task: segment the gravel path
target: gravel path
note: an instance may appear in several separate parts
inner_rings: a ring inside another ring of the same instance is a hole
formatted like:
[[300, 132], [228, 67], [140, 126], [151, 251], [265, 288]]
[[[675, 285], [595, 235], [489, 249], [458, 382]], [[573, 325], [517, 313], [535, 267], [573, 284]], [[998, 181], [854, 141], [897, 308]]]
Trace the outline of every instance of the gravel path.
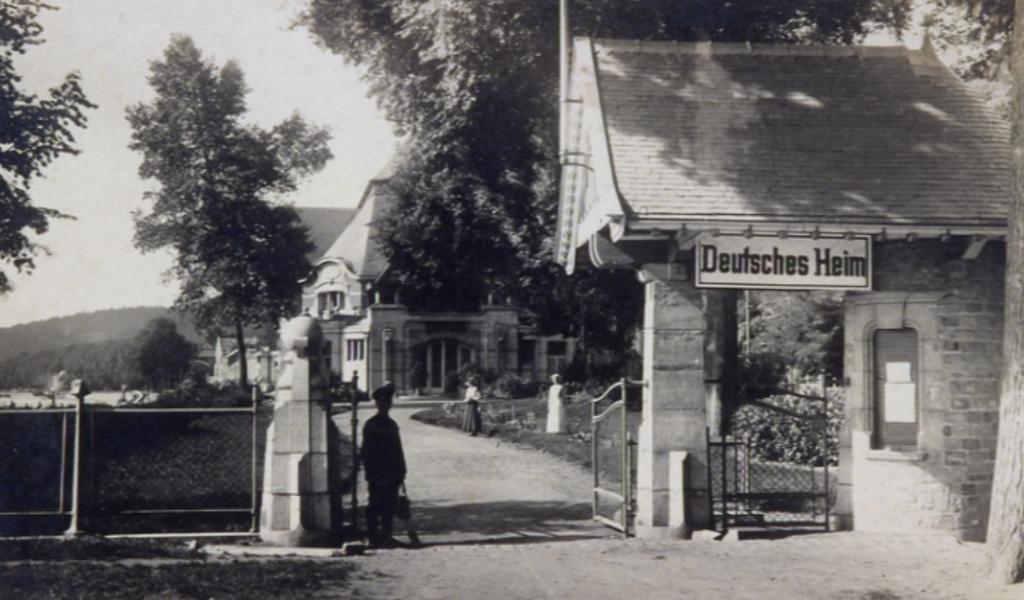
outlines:
[[504, 541], [552, 538], [604, 537], [613, 533], [593, 523], [590, 505], [590, 472], [545, 454], [514, 447], [496, 440], [423, 424], [409, 418], [417, 409], [397, 408], [392, 413], [400, 427], [409, 471], [406, 488], [413, 502], [414, 526], [424, 544], [454, 544], [498, 539]]
[[951, 541], [920, 540], [854, 533], [834, 533], [777, 540], [661, 542], [604, 539], [554, 543], [436, 547], [419, 550], [392, 550], [362, 559], [362, 564], [373, 572], [373, 579], [356, 578], [351, 597], [400, 598], [408, 600], [475, 599], [527, 600], [542, 599], [624, 599], [665, 600], [685, 598], [699, 600], [1010, 600], [1024, 597], [1022, 586], [998, 587], [984, 579], [984, 553], [979, 544], [959, 545]]

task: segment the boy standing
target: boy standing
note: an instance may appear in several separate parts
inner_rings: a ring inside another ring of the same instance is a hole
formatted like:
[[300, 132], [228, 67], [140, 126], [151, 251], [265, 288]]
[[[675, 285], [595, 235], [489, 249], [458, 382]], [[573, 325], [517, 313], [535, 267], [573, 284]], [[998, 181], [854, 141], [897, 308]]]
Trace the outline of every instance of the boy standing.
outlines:
[[389, 380], [384, 385], [373, 391], [372, 396], [378, 412], [365, 423], [363, 430], [363, 441], [360, 453], [368, 486], [369, 500], [366, 512], [367, 529], [370, 543], [377, 546], [388, 546], [396, 543], [392, 536], [392, 522], [395, 514], [399, 490], [407, 473], [398, 425], [388, 414], [393, 402], [394, 386]]

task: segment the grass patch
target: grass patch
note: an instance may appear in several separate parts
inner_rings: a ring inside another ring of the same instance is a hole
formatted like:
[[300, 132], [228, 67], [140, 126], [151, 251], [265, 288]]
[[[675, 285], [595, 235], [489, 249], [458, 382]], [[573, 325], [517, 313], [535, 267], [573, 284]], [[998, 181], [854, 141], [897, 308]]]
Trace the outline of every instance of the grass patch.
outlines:
[[195, 559], [203, 556], [200, 552], [188, 548], [184, 540], [175, 540], [128, 539], [116, 540], [91, 536], [70, 539], [0, 540], [0, 562], [15, 561], [113, 560], [132, 559]]
[[188, 547], [183, 540], [109, 539], [91, 536], [66, 540], [49, 539], [0, 541], [0, 597], [26, 599], [62, 599], [99, 598], [116, 600], [144, 598], [223, 599], [281, 599], [348, 596], [348, 582], [356, 566], [336, 559], [317, 560], [284, 558], [271, 560], [257, 559], [232, 560], [214, 559]]
[[149, 598], [165, 598], [206, 600], [211, 598], [257, 600], [347, 596], [348, 581], [356, 566], [342, 561], [288, 560], [244, 560], [246, 561], [172, 562], [161, 564], [140, 564], [73, 562], [60, 563], [44, 562], [0, 566], [0, 586], [6, 597], [24, 599], [66, 599], [99, 598], [110, 600]]

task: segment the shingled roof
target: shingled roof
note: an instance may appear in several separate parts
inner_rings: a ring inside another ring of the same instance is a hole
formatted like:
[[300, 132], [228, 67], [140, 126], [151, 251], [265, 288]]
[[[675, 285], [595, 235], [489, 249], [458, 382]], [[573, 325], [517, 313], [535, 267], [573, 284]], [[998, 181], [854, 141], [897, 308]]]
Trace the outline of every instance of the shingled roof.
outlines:
[[328, 249], [321, 255], [326, 259], [342, 259], [359, 279], [375, 280], [387, 269], [388, 263], [379, 248], [377, 241], [377, 223], [384, 213], [390, 206], [393, 198], [386, 188], [386, 182], [393, 176], [397, 159], [393, 159], [374, 177], [370, 180], [349, 224], [334, 240]]
[[[568, 159], [560, 215], [561, 254], [585, 242], [590, 235], [610, 224], [613, 239], [638, 223], [771, 224], [822, 225], [865, 232], [891, 226], [1005, 228], [1011, 183], [1009, 131], [930, 51], [887, 47], [838, 47], [694, 43], [684, 44], [577, 39], [574, 46], [571, 95], [582, 102], [570, 104]], [[570, 223], [581, 228], [566, 239]]]
[[308, 230], [310, 241], [314, 244], [314, 249], [309, 258], [314, 261], [323, 256], [337, 238], [340, 232], [344, 231], [351, 222], [358, 211], [354, 208], [312, 207], [304, 207], [296, 206], [295, 209], [301, 221]]

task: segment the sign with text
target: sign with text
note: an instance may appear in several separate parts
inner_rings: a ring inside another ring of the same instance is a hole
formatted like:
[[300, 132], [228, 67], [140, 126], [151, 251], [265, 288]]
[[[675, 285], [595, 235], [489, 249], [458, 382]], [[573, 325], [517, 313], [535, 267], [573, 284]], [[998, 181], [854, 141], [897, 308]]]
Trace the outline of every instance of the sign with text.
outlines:
[[794, 237], [727, 235], [704, 234], [699, 237], [695, 248], [696, 256], [695, 283], [697, 287], [718, 288], [801, 290], [816, 289], [855, 290], [871, 290], [871, 241], [869, 236], [837, 237]]

